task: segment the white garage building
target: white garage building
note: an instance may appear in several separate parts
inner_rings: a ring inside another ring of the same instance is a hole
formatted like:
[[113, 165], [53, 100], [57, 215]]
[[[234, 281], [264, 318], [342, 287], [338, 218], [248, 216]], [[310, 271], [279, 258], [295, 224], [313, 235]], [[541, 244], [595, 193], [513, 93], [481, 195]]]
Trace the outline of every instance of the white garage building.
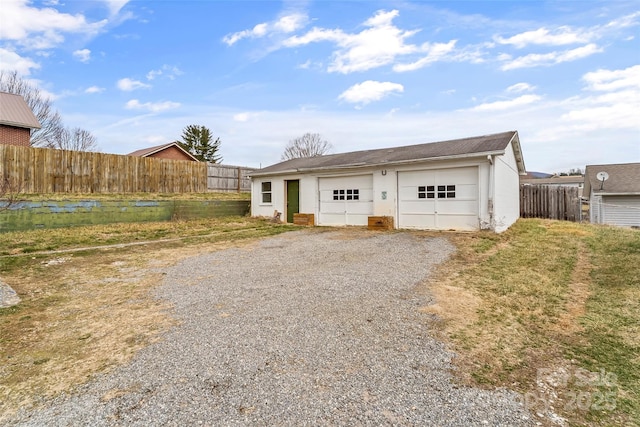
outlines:
[[392, 216], [394, 227], [406, 229], [465, 230], [491, 229], [497, 232], [504, 231], [519, 218], [519, 177], [526, 173], [518, 133], [511, 131], [497, 134], [417, 145], [353, 152], [289, 160], [252, 172], [252, 216], [273, 216], [276, 211], [282, 214], [282, 219], [292, 223], [294, 213], [314, 214], [315, 225], [339, 226], [350, 225], [367, 225], [369, 216]]
[[585, 172], [584, 196], [589, 199], [590, 223], [632, 227], [640, 227], [640, 163], [628, 163], [624, 164], [586, 165]]

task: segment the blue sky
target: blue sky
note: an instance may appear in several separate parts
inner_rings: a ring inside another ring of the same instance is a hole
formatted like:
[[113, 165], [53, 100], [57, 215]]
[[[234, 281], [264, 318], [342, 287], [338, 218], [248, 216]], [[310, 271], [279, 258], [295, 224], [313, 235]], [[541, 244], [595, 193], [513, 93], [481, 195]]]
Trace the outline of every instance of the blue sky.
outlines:
[[2, 0], [0, 11], [0, 68], [17, 71], [53, 98], [66, 126], [86, 128], [96, 136], [100, 151], [121, 154], [179, 139], [185, 125], [207, 125], [220, 140], [224, 163], [257, 167], [278, 162], [287, 142], [307, 132], [321, 133], [340, 152], [422, 143], [518, 129], [528, 170], [556, 172], [590, 164], [640, 162], [640, 4], [636, 1], [256, 1]]

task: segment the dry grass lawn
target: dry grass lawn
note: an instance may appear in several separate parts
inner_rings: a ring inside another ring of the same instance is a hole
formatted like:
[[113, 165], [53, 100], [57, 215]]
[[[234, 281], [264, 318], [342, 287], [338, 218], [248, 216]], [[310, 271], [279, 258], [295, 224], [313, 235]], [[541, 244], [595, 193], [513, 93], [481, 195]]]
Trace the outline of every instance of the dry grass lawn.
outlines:
[[424, 307], [424, 311], [439, 316], [438, 333], [457, 352], [455, 376], [464, 384], [493, 388], [502, 386], [521, 392], [523, 403], [534, 413], [542, 414], [536, 420], [544, 425], [640, 425], [640, 267], [640, 231], [556, 221], [521, 220], [504, 234], [476, 233], [447, 235], [458, 246], [458, 252], [427, 285], [436, 298], [436, 304]]

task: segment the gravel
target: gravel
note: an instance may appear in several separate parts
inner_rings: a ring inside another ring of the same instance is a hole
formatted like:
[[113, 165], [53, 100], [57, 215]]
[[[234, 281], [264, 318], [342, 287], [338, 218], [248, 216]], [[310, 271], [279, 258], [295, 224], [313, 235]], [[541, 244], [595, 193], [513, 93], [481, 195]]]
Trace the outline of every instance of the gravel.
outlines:
[[5, 283], [0, 279], [0, 308], [6, 308], [11, 307], [18, 304], [21, 300], [17, 294], [9, 285]]
[[302, 230], [263, 240], [250, 247], [224, 250], [190, 258], [166, 270], [165, 282], [157, 288], [157, 297], [172, 301], [179, 324], [164, 335], [161, 341], [142, 350], [130, 363], [93, 380], [70, 395], [62, 395], [38, 410], [20, 412], [9, 425], [40, 426], [105, 426], [262, 425], [372, 425], [509, 426], [532, 425], [532, 416], [521, 407], [517, 394], [507, 390], [490, 391], [455, 385], [450, 375], [452, 353], [430, 335], [431, 316], [418, 310], [431, 301], [421, 282], [455, 250], [446, 239], [422, 237], [411, 233], [378, 233], [361, 230], [319, 231]]

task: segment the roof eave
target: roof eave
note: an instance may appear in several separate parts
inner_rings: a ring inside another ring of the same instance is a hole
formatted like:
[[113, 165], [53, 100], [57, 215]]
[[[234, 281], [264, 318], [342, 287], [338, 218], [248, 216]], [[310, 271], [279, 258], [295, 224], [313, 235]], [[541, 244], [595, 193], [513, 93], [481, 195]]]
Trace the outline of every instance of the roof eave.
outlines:
[[154, 150], [138, 155], [141, 157], [148, 157], [153, 154], [160, 152], [169, 148], [172, 146], [176, 146], [179, 150], [185, 154], [194, 161], [200, 161], [196, 158], [190, 153], [184, 149], [178, 144], [175, 142], [169, 144], [159, 147]]
[[451, 160], [463, 159], [479, 157], [485, 157], [491, 155], [504, 155], [505, 150], [496, 150], [474, 153], [468, 153], [455, 155], [434, 157], [414, 159], [390, 162], [368, 163], [369, 164], [357, 163], [334, 166], [317, 167], [290, 169], [288, 170], [260, 173], [261, 172], [251, 174], [250, 177], [262, 177], [312, 172], [318, 171], [319, 172], [335, 170], [370, 168], [389, 166], [398, 166], [417, 163]]
[[519, 132], [515, 131], [510, 141], [512, 145], [514, 152], [514, 157], [515, 157], [519, 172], [519, 175], [523, 176], [527, 175], [526, 169], [525, 165], [518, 133]]
[[15, 122], [5, 121], [1, 121], [0, 124], [1, 125], [16, 127], [30, 129], [41, 129], [41, 125], [40, 124], [34, 125], [36, 124], [31, 124]]
[[603, 196], [621, 196], [636, 195], [640, 195], [640, 191], [620, 192], [610, 192], [598, 191], [594, 191], [593, 193], [594, 195]]

